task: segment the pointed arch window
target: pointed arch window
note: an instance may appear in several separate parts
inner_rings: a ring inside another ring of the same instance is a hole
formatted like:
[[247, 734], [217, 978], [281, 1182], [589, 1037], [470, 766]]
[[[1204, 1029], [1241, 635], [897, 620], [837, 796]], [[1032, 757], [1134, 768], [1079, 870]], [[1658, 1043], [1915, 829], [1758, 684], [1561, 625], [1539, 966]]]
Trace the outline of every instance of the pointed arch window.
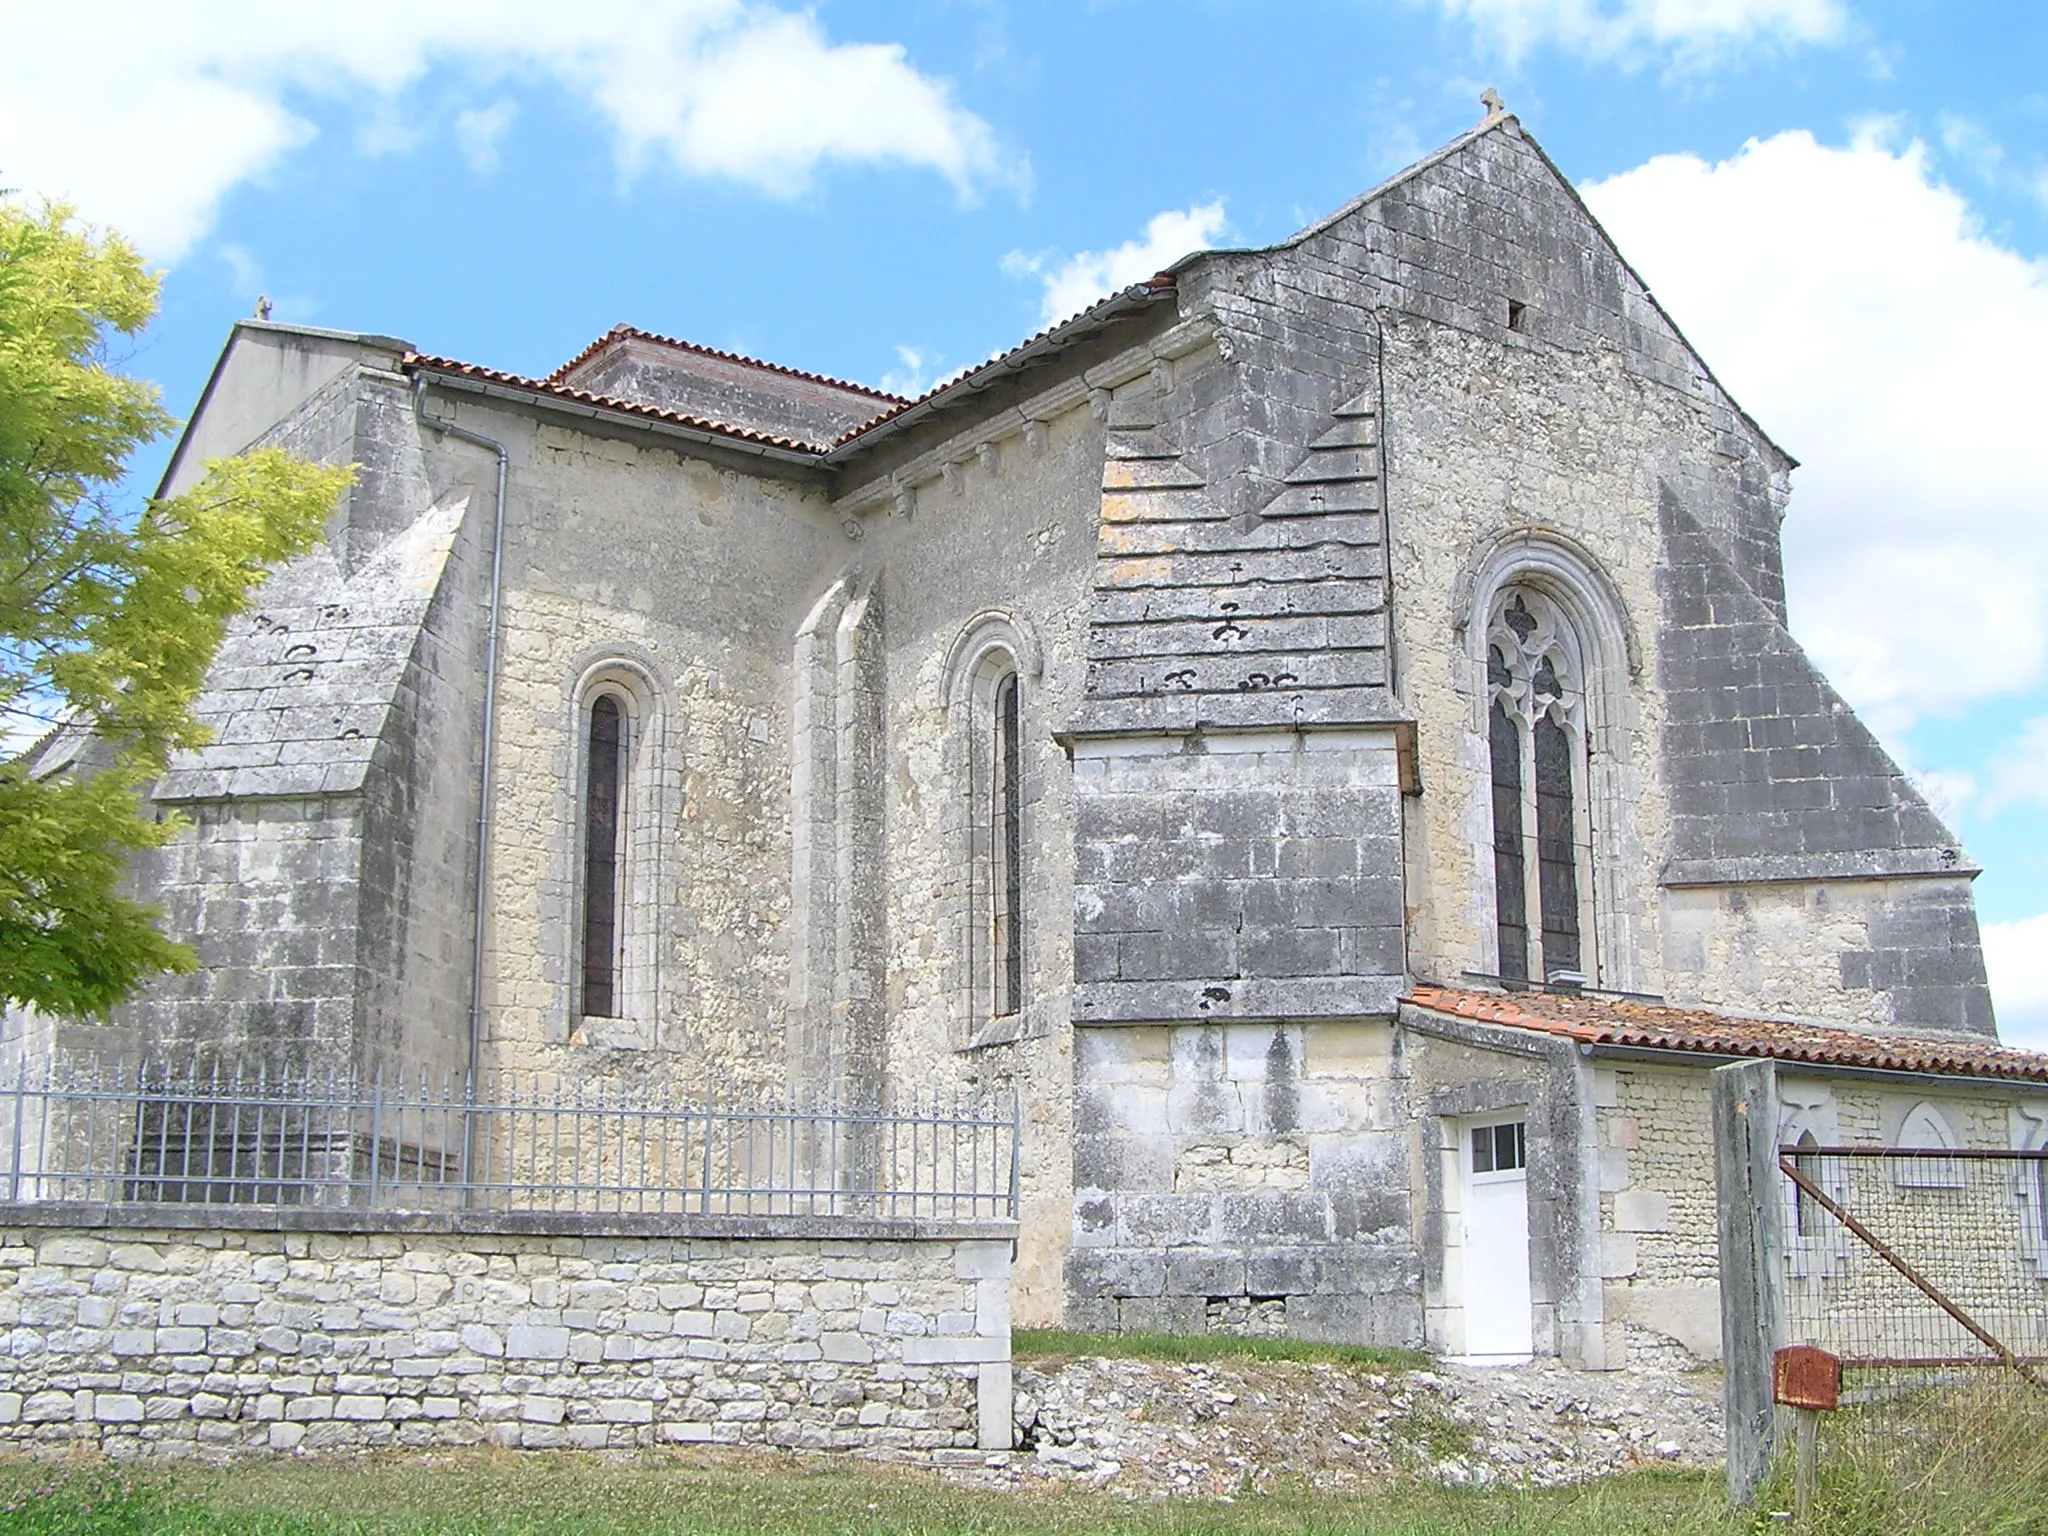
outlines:
[[1023, 777], [1021, 683], [1012, 658], [996, 651], [983, 659], [970, 702], [971, 753], [968, 857], [970, 990], [978, 1032], [1020, 1012], [1023, 999]]
[[952, 789], [945, 800], [952, 875], [942, 888], [948, 921], [959, 936], [948, 971], [960, 1046], [969, 1049], [1013, 1042], [1028, 1030], [1034, 995], [1034, 933], [1026, 906], [1032, 873], [1032, 818], [1039, 778], [1033, 764], [1033, 681], [1043, 675], [1040, 648], [1028, 624], [1005, 610], [989, 609], [972, 617], [950, 645], [941, 675], [948, 726], [945, 764]]
[[1496, 939], [1499, 977], [1512, 982], [1583, 982], [1594, 975], [1589, 750], [1584, 660], [1578, 637], [1557, 605], [1533, 587], [1503, 587], [1491, 606], [1485, 638]]
[[580, 1014], [591, 1019], [619, 1016], [622, 987], [621, 893], [625, 872], [625, 810], [629, 717], [619, 694], [602, 690], [591, 699], [585, 717], [585, 768], [582, 870], [581, 979]]

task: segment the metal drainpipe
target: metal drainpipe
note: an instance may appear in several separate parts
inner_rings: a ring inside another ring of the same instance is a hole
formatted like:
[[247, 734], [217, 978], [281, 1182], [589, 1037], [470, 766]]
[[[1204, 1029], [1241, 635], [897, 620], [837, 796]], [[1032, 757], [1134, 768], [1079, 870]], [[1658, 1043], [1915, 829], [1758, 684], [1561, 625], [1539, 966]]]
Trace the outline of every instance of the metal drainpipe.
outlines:
[[429, 379], [423, 374], [415, 374], [413, 401], [417, 421], [434, 430], [494, 452], [498, 464], [491, 548], [478, 813], [476, 821], [475, 910], [472, 952], [472, 987], [464, 1084], [465, 1102], [462, 1173], [464, 1206], [473, 1203], [473, 1157], [475, 1141], [475, 1103], [483, 1034], [483, 987], [485, 963], [485, 921], [493, 790], [493, 769], [503, 543], [509, 453], [501, 442], [426, 413], [424, 408]]

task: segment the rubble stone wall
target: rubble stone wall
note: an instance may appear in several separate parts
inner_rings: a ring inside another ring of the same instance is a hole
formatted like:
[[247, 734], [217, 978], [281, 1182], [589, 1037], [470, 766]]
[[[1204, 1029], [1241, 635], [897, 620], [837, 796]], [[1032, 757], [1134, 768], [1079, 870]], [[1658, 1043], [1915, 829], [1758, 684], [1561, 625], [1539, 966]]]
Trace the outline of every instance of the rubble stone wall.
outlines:
[[16, 1206], [0, 1212], [0, 1325], [9, 1335], [0, 1364], [0, 1444], [43, 1450], [91, 1447], [117, 1457], [473, 1445], [626, 1449], [692, 1441], [851, 1449], [922, 1458], [1010, 1447], [1010, 1224], [873, 1223], [865, 1227], [746, 1218], [663, 1223], [638, 1235], [630, 1218], [498, 1218], [389, 1216], [239, 1224], [233, 1211]]

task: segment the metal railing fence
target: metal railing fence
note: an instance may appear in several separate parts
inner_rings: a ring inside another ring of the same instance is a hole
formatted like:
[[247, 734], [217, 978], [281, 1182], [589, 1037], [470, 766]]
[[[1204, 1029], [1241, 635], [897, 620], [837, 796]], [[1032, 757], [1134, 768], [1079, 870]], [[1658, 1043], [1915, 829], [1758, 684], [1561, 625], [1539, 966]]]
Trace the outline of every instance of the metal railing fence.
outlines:
[[1018, 1114], [1013, 1096], [896, 1093], [871, 1103], [802, 1094], [773, 1097], [567, 1079], [548, 1073], [496, 1073], [470, 1083], [460, 1073], [396, 1068], [360, 1073], [289, 1065], [99, 1060], [0, 1069], [0, 1194], [11, 1200], [309, 1205], [384, 1209], [1014, 1220], [1018, 1202]]
[[2048, 1152], [1804, 1146], [1780, 1148], [1784, 1196], [1787, 1340], [1815, 1344], [1840, 1357], [1846, 1370], [1868, 1372], [1922, 1371], [1973, 1366], [2007, 1366], [2034, 1380], [2048, 1360]]

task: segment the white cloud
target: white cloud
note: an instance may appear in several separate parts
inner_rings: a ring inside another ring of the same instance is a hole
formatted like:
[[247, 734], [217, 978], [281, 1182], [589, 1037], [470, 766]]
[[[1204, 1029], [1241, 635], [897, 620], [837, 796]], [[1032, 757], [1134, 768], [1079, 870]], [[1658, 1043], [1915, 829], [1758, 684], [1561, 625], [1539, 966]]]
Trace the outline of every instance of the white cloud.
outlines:
[[1753, 142], [1717, 165], [1689, 155], [1666, 156], [1582, 190], [1625, 252], [1740, 402], [1802, 462], [1785, 530], [1792, 626], [1832, 678], [1879, 729], [1897, 733], [1921, 715], [2037, 686], [2048, 663], [2048, 485], [2039, 417], [2039, 359], [2048, 353], [2048, 268], [1988, 239], [1966, 201], [1934, 178], [1920, 143], [1895, 144], [1881, 126], [1865, 125], [1845, 147], [1824, 146], [1803, 130]]
[[1738, 50], [1836, 41], [1843, 34], [1848, 18], [1841, 0], [1438, 0], [1447, 14], [1469, 18], [1475, 30], [1513, 63], [1547, 43], [1598, 60], [1631, 63], [1656, 53], [1688, 65], [1706, 65]]
[[1936, 769], [1912, 773], [1913, 782], [1931, 807], [1950, 829], [1957, 829], [1963, 816], [1977, 799], [1980, 787], [1975, 776], [1966, 770], [1946, 770]]
[[[358, 147], [375, 153], [401, 149], [420, 131], [439, 131], [444, 113], [405, 96], [432, 69], [448, 66], [472, 82], [565, 87], [607, 122], [629, 173], [660, 161], [686, 174], [728, 177], [780, 196], [801, 192], [824, 161], [892, 162], [939, 172], [963, 192], [1023, 175], [999, 153], [987, 123], [957, 104], [947, 83], [916, 71], [897, 44], [833, 43], [813, 15], [742, 0], [651, 0], [639, 5], [563, 5], [554, 0], [361, 0], [349, 6], [278, 6], [266, 0], [216, 0], [180, 7], [153, 0], [103, 0], [103, 4], [14, 7], [0, 54], [0, 170], [9, 186], [75, 200], [89, 218], [121, 227], [158, 260], [176, 260], [210, 227], [222, 199], [236, 186], [262, 175], [317, 131], [298, 109], [323, 98], [353, 114]], [[489, 107], [455, 129], [467, 154], [493, 142]]]
[[2012, 747], [1995, 755], [1990, 765], [1990, 785], [1983, 799], [1982, 811], [1987, 816], [2009, 807], [2019, 805], [2048, 806], [2048, 716], [2040, 716], [2024, 722]]
[[2006, 1043], [2048, 1051], [2048, 913], [2010, 922], [1985, 924], [1982, 939], [2001, 1036]]
[[454, 126], [458, 145], [471, 168], [481, 174], [494, 173], [498, 164], [500, 143], [517, 116], [517, 105], [508, 98], [501, 97], [486, 106], [464, 110], [457, 115]]
[[1078, 253], [1064, 260], [1013, 252], [1003, 258], [1002, 269], [1008, 276], [1040, 276], [1044, 285], [1042, 312], [1047, 325], [1071, 316], [1111, 293], [1156, 274], [1180, 258], [1215, 245], [1228, 229], [1221, 199], [1182, 210], [1166, 210], [1149, 219], [1143, 235], [1106, 251]]
[[884, 392], [908, 398], [916, 398], [927, 392], [940, 376], [941, 357], [928, 349], [904, 345], [895, 348], [899, 367], [884, 373], [879, 386]]

